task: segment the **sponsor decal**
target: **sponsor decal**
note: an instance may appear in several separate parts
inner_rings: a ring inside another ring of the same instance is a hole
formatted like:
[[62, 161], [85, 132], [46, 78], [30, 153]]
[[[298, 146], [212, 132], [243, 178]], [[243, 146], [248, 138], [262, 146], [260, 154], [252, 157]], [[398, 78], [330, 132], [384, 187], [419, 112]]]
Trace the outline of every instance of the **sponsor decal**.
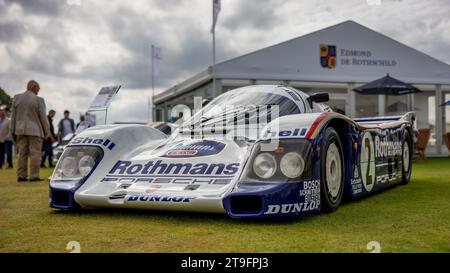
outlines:
[[263, 133], [262, 139], [277, 138], [293, 138], [306, 136], [305, 135], [307, 131], [307, 128], [295, 128], [294, 130], [274, 131], [272, 131], [269, 129]]
[[[401, 171], [397, 168], [398, 161], [394, 157], [402, 156], [402, 142], [395, 139], [393, 140], [385, 136], [373, 135], [369, 132], [365, 132], [362, 139], [360, 158], [360, 176], [362, 185], [366, 192], [371, 192], [374, 186], [397, 181], [401, 179]], [[354, 195], [363, 192], [359, 185], [359, 180], [355, 173], [352, 180], [352, 190]], [[389, 135], [393, 135], [395, 132], [389, 130]]]
[[110, 150], [111, 150], [115, 147], [115, 143], [108, 139], [104, 139], [98, 138], [97, 139], [86, 137], [77, 137], [73, 139], [70, 144], [72, 145], [83, 144], [90, 144], [101, 145], [108, 148]]
[[394, 182], [398, 181], [402, 178], [402, 174], [401, 171], [396, 172], [391, 174], [385, 174], [377, 176], [377, 184], [381, 184]]
[[363, 185], [366, 191], [370, 192], [372, 190], [375, 183], [375, 155], [374, 142], [372, 136], [370, 132], [365, 132], [362, 139], [360, 159], [360, 168]]
[[355, 165], [353, 174], [353, 178], [359, 178], [359, 174], [358, 170], [357, 165]]
[[336, 47], [337, 46], [333, 45], [320, 44], [320, 63], [323, 68], [333, 69], [336, 68], [337, 59], [336, 52]]
[[320, 180], [314, 180], [310, 181], [303, 181], [303, 188], [299, 192], [299, 196], [303, 198], [304, 202], [293, 203], [281, 204], [271, 204], [267, 206], [267, 210], [263, 214], [284, 214], [306, 212], [316, 210], [320, 208]]
[[360, 178], [356, 178], [358, 179], [351, 179], [351, 183], [352, 193], [355, 194], [353, 195], [358, 194], [362, 192], [362, 179]]
[[176, 196], [156, 195], [130, 195], [127, 199], [127, 201], [132, 202], [160, 202], [181, 203], [185, 203], [192, 202], [190, 201], [196, 198], [194, 197]]
[[136, 183], [169, 184], [173, 184], [200, 185], [204, 184], [211, 185], [226, 185], [232, 182], [232, 178], [212, 178], [200, 177], [202, 178], [196, 177], [173, 177], [175, 178], [169, 177], [129, 177], [119, 175], [121, 176], [107, 176], [102, 179], [101, 182], [122, 183], [129, 183], [131, 184]]
[[358, 194], [362, 192], [362, 180], [359, 173], [358, 165], [355, 165], [353, 173], [353, 178], [350, 180], [351, 184], [352, 193], [355, 195], [356, 194]]
[[402, 142], [400, 141], [391, 141], [386, 139], [388, 138], [384, 137], [380, 138], [379, 136], [375, 136], [376, 157], [382, 157], [382, 158], [402, 155]]
[[166, 154], [167, 157], [177, 157], [192, 156], [197, 154], [198, 152], [198, 150], [171, 150], [173, 151], [168, 151]]
[[309, 203], [316, 202], [320, 202], [320, 181], [318, 180], [314, 180], [310, 181], [304, 181], [303, 184], [303, 189], [299, 191], [299, 196], [304, 196], [305, 200], [305, 202]]
[[209, 140], [198, 140], [196, 141], [187, 143], [180, 143], [169, 149], [162, 157], [175, 158], [179, 158], [198, 157], [203, 156], [214, 155], [219, 153], [225, 148], [225, 144], [221, 142]]
[[307, 202], [303, 203], [297, 203], [276, 205], [268, 205], [267, 210], [263, 213], [266, 214], [275, 214], [282, 213], [280, 214], [296, 213], [310, 211], [314, 210], [319, 208], [319, 203], [315, 202]]
[[149, 161], [144, 164], [138, 163], [134, 163], [130, 161], [123, 161], [119, 160], [108, 173], [112, 175], [116, 174], [125, 175], [175, 175], [235, 175], [239, 169], [240, 163], [233, 163], [229, 164], [219, 163], [199, 163], [195, 164], [189, 163], [166, 163], [161, 160], [153, 161]]

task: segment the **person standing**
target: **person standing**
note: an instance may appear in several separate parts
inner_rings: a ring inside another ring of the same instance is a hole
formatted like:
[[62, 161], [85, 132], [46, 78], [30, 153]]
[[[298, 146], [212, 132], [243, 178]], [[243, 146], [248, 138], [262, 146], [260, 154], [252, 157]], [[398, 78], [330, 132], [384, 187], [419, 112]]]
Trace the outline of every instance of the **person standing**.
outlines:
[[71, 113], [67, 110], [65, 110], [64, 113], [64, 118], [60, 120], [59, 124], [58, 125], [58, 133], [59, 143], [61, 143], [65, 136], [69, 135], [70, 134], [74, 134], [75, 132], [75, 123], [73, 119], [69, 118], [70, 114]]
[[47, 158], [49, 168], [55, 167], [53, 165], [53, 144], [56, 140], [56, 136], [54, 131], [53, 120], [54, 117], [56, 113], [54, 110], [50, 110], [48, 113], [47, 117], [49, 125], [51, 137], [44, 140], [43, 145], [43, 154], [40, 167], [45, 167], [45, 161]]
[[[1, 168], [4, 162], [4, 156], [6, 153], [7, 168], [13, 168], [13, 159], [12, 155], [13, 145], [13, 138], [10, 131], [10, 127], [11, 123], [10, 119], [6, 116], [5, 117], [1, 122], [0, 129], [0, 148], [1, 152], [0, 159], [0, 168]], [[0, 117], [2, 116], [1, 109], [0, 111]]]
[[48, 121], [45, 114], [46, 110], [45, 102], [43, 98], [37, 96], [40, 90], [38, 82], [32, 80], [27, 83], [27, 90], [23, 93], [14, 96], [12, 104], [11, 133], [16, 142], [19, 153], [18, 158], [18, 171], [17, 169], [18, 182], [22, 182], [27, 181], [28, 173], [28, 158], [30, 161], [30, 177], [29, 181], [44, 181], [39, 176], [41, 157], [41, 152], [43, 139], [51, 137], [49, 127]]
[[[0, 137], [0, 169], [1, 169], [4, 163], [5, 155], [5, 150], [4, 139], [3, 141]], [[4, 126], [6, 118], [6, 114], [4, 110], [2, 109], [0, 109], [0, 129], [1, 131]]]

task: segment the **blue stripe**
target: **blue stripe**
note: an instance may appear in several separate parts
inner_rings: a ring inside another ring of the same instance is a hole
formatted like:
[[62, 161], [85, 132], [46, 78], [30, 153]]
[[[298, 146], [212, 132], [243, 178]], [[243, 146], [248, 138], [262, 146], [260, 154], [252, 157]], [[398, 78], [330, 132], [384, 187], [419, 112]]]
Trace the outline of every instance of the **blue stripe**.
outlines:
[[402, 117], [400, 116], [395, 116], [391, 117], [382, 117], [364, 118], [355, 118], [354, 121], [357, 122], [361, 122], [378, 121], [385, 121], [398, 120]]

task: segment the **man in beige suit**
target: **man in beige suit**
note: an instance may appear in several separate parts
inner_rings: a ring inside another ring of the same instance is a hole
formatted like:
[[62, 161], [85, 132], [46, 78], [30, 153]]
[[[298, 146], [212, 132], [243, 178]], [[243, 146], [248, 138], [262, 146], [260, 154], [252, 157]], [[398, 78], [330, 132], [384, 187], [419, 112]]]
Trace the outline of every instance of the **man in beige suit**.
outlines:
[[44, 99], [37, 96], [41, 87], [36, 81], [30, 80], [27, 85], [27, 91], [21, 94], [14, 96], [12, 104], [11, 133], [16, 140], [16, 144], [19, 152], [18, 159], [18, 182], [27, 181], [28, 173], [28, 158], [30, 158], [30, 181], [42, 181], [39, 175], [39, 171], [41, 156], [42, 143], [44, 138], [50, 137], [49, 125], [46, 115], [46, 108]]

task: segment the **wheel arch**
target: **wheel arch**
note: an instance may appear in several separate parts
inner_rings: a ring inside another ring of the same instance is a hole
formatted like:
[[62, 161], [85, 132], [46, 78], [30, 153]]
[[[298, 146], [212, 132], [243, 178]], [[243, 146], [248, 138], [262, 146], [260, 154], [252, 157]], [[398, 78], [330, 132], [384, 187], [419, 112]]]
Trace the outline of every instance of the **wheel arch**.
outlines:
[[[343, 158], [344, 168], [344, 201], [351, 198], [351, 182], [350, 184], [352, 172], [353, 167], [351, 163], [354, 155], [353, 150], [353, 143], [358, 139], [354, 139], [354, 136], [352, 128], [356, 128], [348, 119], [347, 117], [343, 118], [338, 116], [334, 116], [336, 117], [331, 118], [324, 127], [323, 130], [324, 131], [328, 128], [333, 128], [337, 133], [341, 142]], [[345, 137], [350, 136], [352, 137]]]
[[338, 134], [342, 145], [344, 145], [346, 130], [348, 130], [347, 126], [349, 126], [349, 123], [346, 121], [342, 119], [338, 118], [332, 118], [334, 119], [330, 120], [325, 128], [325, 130], [330, 127], [332, 127], [337, 133]]
[[411, 147], [410, 147], [413, 152], [414, 148], [414, 137], [416, 133], [413, 127], [408, 125], [406, 125], [404, 129], [403, 135], [405, 134], [404, 132], [408, 132], [409, 134]]

